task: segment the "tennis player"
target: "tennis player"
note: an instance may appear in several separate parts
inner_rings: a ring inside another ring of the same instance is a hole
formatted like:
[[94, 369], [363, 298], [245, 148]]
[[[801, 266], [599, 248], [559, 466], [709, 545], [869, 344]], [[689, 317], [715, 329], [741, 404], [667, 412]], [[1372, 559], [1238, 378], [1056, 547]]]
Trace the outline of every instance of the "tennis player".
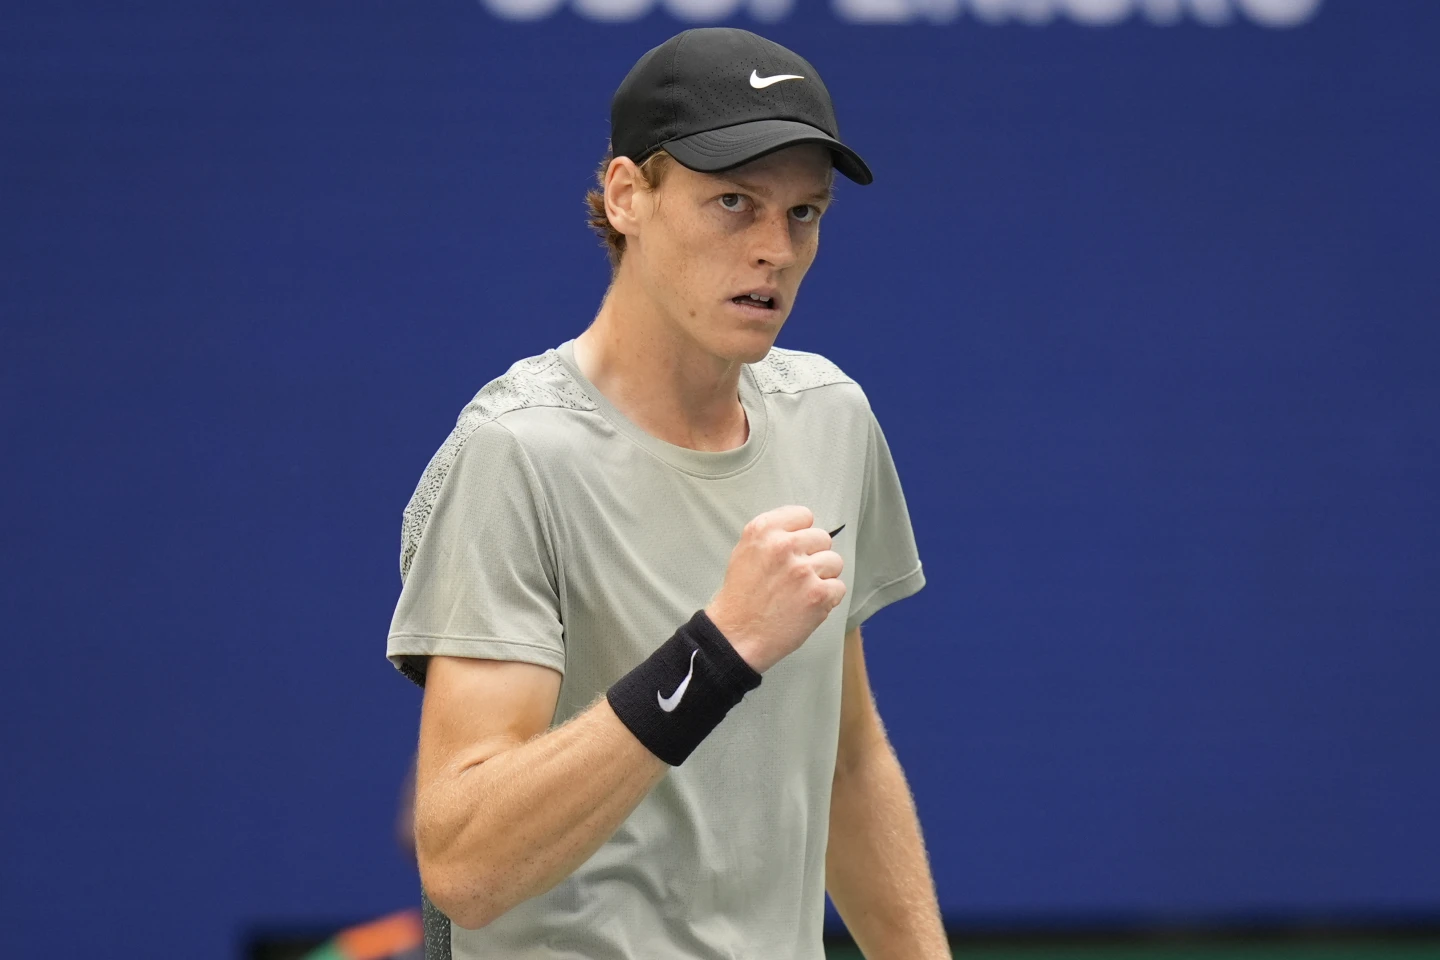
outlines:
[[429, 958], [510, 958], [819, 960], [826, 889], [868, 959], [949, 957], [911, 795], [871, 700], [859, 626], [878, 610], [919, 590], [925, 581], [890, 449], [860, 387], [821, 355], [772, 347], [815, 255], [834, 170], [868, 185], [870, 169], [839, 137], [831, 100], [814, 67], [790, 50], [740, 29], [690, 29], [642, 56], [613, 96], [611, 151], [591, 199], [592, 220], [609, 243], [614, 278], [592, 324], [576, 338], [516, 364], [476, 394], [427, 468], [404, 514], [400, 595], [388, 639], [389, 660], [423, 687], [415, 822]]

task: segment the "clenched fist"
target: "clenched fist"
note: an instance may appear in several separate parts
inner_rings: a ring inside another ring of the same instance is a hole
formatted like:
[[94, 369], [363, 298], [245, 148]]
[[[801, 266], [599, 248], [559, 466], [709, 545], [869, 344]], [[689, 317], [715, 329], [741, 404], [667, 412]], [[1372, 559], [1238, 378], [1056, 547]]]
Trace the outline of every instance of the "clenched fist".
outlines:
[[760, 673], [799, 648], [835, 606], [843, 600], [847, 586], [839, 579], [844, 559], [831, 548], [831, 536], [823, 529], [813, 527], [814, 516], [807, 507], [791, 505], [770, 510], [748, 521], [730, 557], [722, 585], [704, 611], [748, 663]]

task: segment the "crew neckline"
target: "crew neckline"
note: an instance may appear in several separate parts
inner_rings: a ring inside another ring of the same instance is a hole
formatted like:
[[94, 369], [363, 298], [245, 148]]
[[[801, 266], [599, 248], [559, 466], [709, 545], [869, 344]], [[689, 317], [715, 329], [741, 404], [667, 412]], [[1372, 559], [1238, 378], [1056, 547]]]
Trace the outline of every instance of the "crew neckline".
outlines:
[[595, 404], [599, 412], [617, 428], [644, 449], [663, 461], [687, 473], [708, 478], [722, 478], [739, 472], [749, 467], [764, 449], [768, 435], [768, 413], [764, 396], [749, 364], [743, 364], [739, 385], [739, 396], [747, 417], [749, 427], [746, 442], [732, 449], [723, 451], [700, 451], [670, 443], [650, 434], [615, 407], [581, 371], [575, 359], [573, 338], [556, 347], [556, 352], [569, 374]]

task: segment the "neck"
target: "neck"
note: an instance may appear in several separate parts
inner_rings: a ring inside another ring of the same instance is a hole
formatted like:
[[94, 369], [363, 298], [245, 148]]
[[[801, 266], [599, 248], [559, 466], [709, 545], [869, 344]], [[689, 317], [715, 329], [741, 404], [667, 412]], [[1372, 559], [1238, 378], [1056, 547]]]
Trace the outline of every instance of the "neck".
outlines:
[[723, 451], [743, 445], [748, 435], [748, 424], [737, 392], [743, 363], [714, 355], [674, 322], [622, 267], [590, 327], [575, 340], [575, 360], [583, 373], [617, 409], [651, 435], [675, 445], [703, 451]]

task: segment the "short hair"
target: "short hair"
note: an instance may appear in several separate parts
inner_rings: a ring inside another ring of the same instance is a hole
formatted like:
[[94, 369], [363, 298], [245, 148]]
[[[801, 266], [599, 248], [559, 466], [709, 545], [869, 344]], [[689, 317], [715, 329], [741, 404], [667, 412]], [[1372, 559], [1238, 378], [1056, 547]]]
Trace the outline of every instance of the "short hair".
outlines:
[[[598, 187], [589, 189], [585, 197], [589, 225], [599, 237], [606, 248], [613, 275], [618, 270], [625, 248], [626, 237], [609, 222], [605, 208], [604, 187], [607, 170], [613, 159], [613, 148], [608, 148], [598, 168], [596, 175]], [[645, 186], [652, 191], [660, 187], [666, 172], [675, 161], [667, 152], [661, 149], [644, 160], [638, 167]]]

